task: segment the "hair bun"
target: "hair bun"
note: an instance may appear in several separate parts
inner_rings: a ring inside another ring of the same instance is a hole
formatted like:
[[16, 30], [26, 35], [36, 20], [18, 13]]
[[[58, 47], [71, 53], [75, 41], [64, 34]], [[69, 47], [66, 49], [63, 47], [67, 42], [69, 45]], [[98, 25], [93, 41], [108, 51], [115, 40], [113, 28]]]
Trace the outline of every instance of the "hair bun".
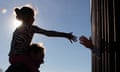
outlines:
[[20, 10], [17, 8], [16, 7], [15, 11], [18, 16], [20, 14]]
[[16, 18], [20, 20], [21, 20], [22, 16], [21, 15], [21, 10], [19, 8], [15, 8]]

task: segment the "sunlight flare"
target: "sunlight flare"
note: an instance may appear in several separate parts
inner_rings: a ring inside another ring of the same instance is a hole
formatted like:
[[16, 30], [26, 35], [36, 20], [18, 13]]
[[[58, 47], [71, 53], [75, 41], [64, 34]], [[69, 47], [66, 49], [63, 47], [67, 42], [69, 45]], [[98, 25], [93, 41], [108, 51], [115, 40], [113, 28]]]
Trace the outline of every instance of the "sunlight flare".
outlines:
[[18, 27], [22, 24], [22, 22], [18, 20], [15, 20], [14, 22], [14, 26], [17, 28]]
[[5, 8], [1, 10], [1, 13], [4, 14], [7, 12], [7, 8], [6, 10]]
[[37, 43], [42, 47], [44, 47], [44, 44], [41, 42]]
[[44, 44], [41, 42], [37, 43], [39, 44], [39, 46], [44, 48], [44, 53], [46, 53], [46, 50]]
[[21, 26], [22, 22], [18, 20], [15, 19], [13, 22], [13, 28], [17, 28], [17, 27]]

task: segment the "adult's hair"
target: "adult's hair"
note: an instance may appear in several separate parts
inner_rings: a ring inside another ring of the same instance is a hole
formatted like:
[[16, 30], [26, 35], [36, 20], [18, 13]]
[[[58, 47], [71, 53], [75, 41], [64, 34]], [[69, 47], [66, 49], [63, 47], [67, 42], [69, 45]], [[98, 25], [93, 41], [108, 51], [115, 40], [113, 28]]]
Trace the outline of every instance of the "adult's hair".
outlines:
[[43, 55], [45, 51], [43, 47], [36, 43], [32, 43], [34, 44], [31, 44], [29, 49], [29, 53], [32, 52], [35, 54], [39, 53], [43, 53]]

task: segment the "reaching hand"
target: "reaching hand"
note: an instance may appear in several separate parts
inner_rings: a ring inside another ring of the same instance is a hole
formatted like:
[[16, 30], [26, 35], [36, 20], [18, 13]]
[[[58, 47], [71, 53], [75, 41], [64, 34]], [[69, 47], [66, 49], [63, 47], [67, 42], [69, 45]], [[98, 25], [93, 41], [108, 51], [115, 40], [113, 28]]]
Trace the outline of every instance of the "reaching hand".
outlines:
[[73, 33], [71, 32], [69, 33], [68, 33], [67, 37], [70, 41], [72, 44], [72, 42], [76, 42], [77, 41], [77, 37], [71, 34]]
[[82, 36], [79, 38], [80, 44], [81, 44], [85, 46], [87, 48], [91, 48], [92, 50], [93, 46], [92, 42], [90, 37], [89, 39], [84, 36]]

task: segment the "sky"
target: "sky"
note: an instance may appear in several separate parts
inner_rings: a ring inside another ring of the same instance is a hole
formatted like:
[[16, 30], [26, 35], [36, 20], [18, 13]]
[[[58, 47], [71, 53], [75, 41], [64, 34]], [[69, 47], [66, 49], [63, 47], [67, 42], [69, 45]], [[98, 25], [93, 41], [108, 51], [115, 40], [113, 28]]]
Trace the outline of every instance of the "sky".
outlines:
[[[85, 35], [87, 37], [91, 36], [91, 24], [90, 15], [91, 17], [90, 10], [90, 0], [2, 0], [0, 3], [0, 46], [0, 72], [1, 72], [1, 68], [3, 72], [8, 68], [9, 64], [8, 58], [8, 54], [10, 49], [10, 45], [12, 37], [12, 33], [13, 33], [17, 25], [14, 12], [14, 8], [23, 6], [28, 5], [32, 6], [36, 11], [36, 15], [34, 24], [38, 26], [39, 27], [49, 30], [53, 30], [61, 32], [67, 32], [65, 33], [73, 32], [73, 35], [77, 36], [77, 38], [78, 40], [81, 35]], [[70, 41], [65, 38], [53, 37], [49, 37], [39, 34], [35, 34], [33, 38], [32, 43], [40, 43], [45, 47], [46, 51], [44, 60], [45, 62], [46, 63], [42, 64], [40, 68], [41, 72], [91, 72], [91, 51], [79, 43], [79, 41], [78, 41], [74, 43], [70, 43]]]

